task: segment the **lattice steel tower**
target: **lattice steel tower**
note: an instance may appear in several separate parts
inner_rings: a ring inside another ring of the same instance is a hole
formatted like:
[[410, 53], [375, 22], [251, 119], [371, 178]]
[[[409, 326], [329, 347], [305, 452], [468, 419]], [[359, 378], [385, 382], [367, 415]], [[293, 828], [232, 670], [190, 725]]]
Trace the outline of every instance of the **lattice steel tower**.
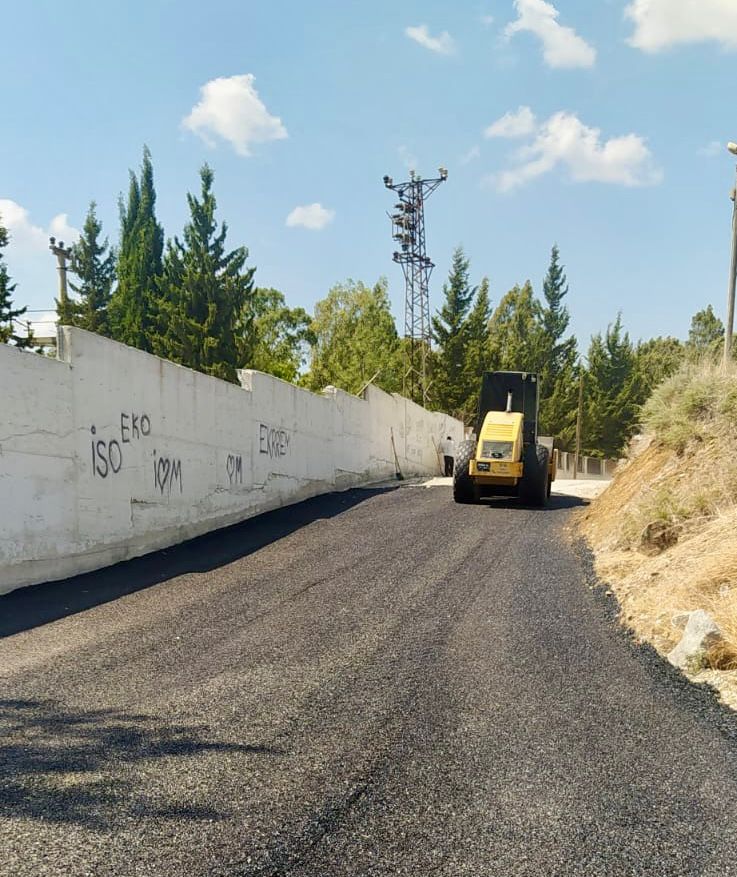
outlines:
[[424, 202], [448, 176], [447, 169], [440, 167], [438, 179], [423, 179], [414, 171], [410, 171], [410, 181], [395, 184], [391, 177], [385, 176], [383, 181], [386, 187], [398, 195], [399, 201], [395, 206], [395, 212], [390, 214], [393, 238], [401, 248], [393, 253], [393, 260], [402, 266], [406, 284], [405, 327], [406, 358], [403, 385], [404, 395], [423, 405], [428, 401], [427, 359], [431, 343], [431, 332], [429, 298], [429, 281], [434, 265], [426, 253]]

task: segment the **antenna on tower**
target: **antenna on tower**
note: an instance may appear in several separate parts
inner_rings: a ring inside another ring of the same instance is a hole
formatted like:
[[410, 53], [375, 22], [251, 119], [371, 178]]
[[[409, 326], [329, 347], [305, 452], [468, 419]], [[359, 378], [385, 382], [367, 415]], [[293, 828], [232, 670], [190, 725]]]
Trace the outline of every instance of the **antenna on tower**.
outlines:
[[431, 348], [431, 332], [429, 298], [429, 281], [434, 265], [426, 253], [424, 203], [428, 198], [448, 176], [447, 169], [440, 166], [438, 178], [424, 179], [415, 170], [411, 170], [409, 181], [395, 184], [391, 176], [385, 176], [383, 180], [385, 187], [396, 193], [399, 200], [390, 216], [392, 224], [392, 236], [399, 248], [393, 253], [393, 261], [401, 265], [404, 273], [406, 290], [405, 313], [405, 368], [403, 384], [403, 395], [426, 407], [428, 400], [427, 358]]

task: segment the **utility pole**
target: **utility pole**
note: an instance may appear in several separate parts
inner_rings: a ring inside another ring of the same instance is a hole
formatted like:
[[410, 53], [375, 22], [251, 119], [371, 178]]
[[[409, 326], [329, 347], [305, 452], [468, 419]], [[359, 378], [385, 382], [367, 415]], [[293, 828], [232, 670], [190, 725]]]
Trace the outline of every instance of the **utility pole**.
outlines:
[[[735, 291], [737, 284], [737, 187], [732, 189], [730, 197], [733, 202], [732, 227], [732, 249], [728, 289], [727, 318], [725, 330], [723, 367], [726, 371], [731, 360], [732, 342], [734, 327], [735, 297]], [[737, 155], [737, 143], [731, 142], [726, 146], [733, 155]]]
[[574, 461], [574, 471], [573, 478], [577, 479], [578, 475], [581, 446], [582, 423], [583, 415], [583, 367], [579, 363], [579, 383], [578, 406], [576, 426], [576, 443]]
[[400, 201], [395, 206], [395, 213], [390, 214], [393, 239], [400, 244], [400, 250], [394, 252], [393, 261], [401, 265], [404, 273], [406, 290], [405, 311], [405, 369], [403, 381], [403, 395], [426, 407], [428, 399], [427, 357], [431, 346], [431, 332], [429, 298], [429, 281], [434, 265], [426, 253], [424, 210], [424, 202], [448, 176], [447, 169], [440, 167], [438, 179], [423, 179], [414, 170], [410, 171], [410, 181], [396, 184], [390, 176], [383, 177], [384, 185], [398, 195]]
[[50, 244], [49, 248], [53, 255], [57, 257], [59, 276], [59, 302], [63, 313], [68, 302], [67, 285], [67, 260], [71, 260], [72, 254], [71, 248], [65, 248], [62, 240], [57, 245], [55, 237], [49, 237]]

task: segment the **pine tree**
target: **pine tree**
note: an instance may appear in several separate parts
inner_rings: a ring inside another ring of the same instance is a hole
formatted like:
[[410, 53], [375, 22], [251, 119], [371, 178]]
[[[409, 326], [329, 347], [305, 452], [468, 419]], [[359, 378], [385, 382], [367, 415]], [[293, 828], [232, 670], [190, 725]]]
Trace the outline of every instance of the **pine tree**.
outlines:
[[237, 382], [237, 370], [242, 364], [238, 327], [243, 309], [252, 293], [255, 268], [244, 269], [249, 250], [244, 246], [226, 253], [227, 224], [223, 222], [219, 229], [215, 216], [217, 204], [212, 191], [213, 171], [205, 164], [200, 170], [201, 186], [200, 199], [188, 193], [190, 220], [184, 229], [182, 242], [177, 238], [168, 242], [160, 283], [159, 332], [152, 336], [154, 352], [181, 364], [226, 380]]
[[636, 354], [628, 333], [624, 332], [620, 314], [614, 324], [609, 326], [605, 335], [598, 334], [592, 338], [588, 356], [588, 366], [584, 379], [584, 417], [583, 446], [586, 453], [595, 456], [616, 458], [623, 453], [629, 440], [637, 429], [639, 406], [639, 393]]
[[553, 245], [550, 264], [543, 285], [545, 304], [542, 309], [541, 320], [544, 333], [543, 344], [545, 348], [540, 370], [540, 433], [554, 436], [561, 447], [569, 447], [574, 439], [577, 408], [577, 343], [574, 336], [564, 337], [569, 326], [570, 316], [564, 300], [569, 290], [564, 268], [560, 263], [559, 247]]
[[445, 300], [438, 314], [432, 320], [433, 336], [437, 347], [431, 359], [432, 395], [438, 408], [448, 413], [459, 413], [469, 395], [464, 382], [465, 360], [465, 349], [464, 325], [476, 291], [469, 283], [469, 262], [460, 246], [453, 253], [452, 263], [447, 283], [443, 287]]
[[117, 340], [140, 349], [150, 351], [158, 317], [159, 280], [161, 276], [164, 233], [155, 216], [156, 197], [150, 151], [144, 147], [140, 180], [131, 172], [127, 203], [120, 201], [121, 233], [117, 264], [117, 287], [112, 295], [109, 310], [111, 334]]
[[101, 335], [110, 335], [109, 316], [108, 311], [115, 274], [115, 254], [109, 250], [108, 240], [99, 241], [102, 226], [96, 215], [96, 206], [94, 200], [90, 205], [80, 239], [73, 247], [72, 263], [73, 271], [80, 280], [79, 284], [70, 283], [71, 290], [79, 296], [79, 301], [67, 300], [70, 312], [66, 323], [62, 314], [61, 302], [57, 301], [57, 311], [60, 323], [67, 325], [73, 325]]
[[388, 392], [401, 392], [402, 384], [401, 346], [390, 307], [386, 280], [382, 278], [372, 288], [351, 280], [333, 287], [325, 298], [317, 302], [311, 328], [314, 338], [310, 356], [310, 369], [303, 382], [310, 389], [320, 391], [330, 384], [355, 394], [370, 381]]
[[13, 308], [13, 295], [16, 289], [16, 284], [11, 282], [2, 252], [9, 243], [9, 235], [7, 229], [2, 225], [0, 216], [0, 343], [10, 343], [20, 348], [30, 348], [35, 343], [30, 325], [27, 335], [20, 335], [16, 333], [17, 320], [26, 313], [27, 307]]

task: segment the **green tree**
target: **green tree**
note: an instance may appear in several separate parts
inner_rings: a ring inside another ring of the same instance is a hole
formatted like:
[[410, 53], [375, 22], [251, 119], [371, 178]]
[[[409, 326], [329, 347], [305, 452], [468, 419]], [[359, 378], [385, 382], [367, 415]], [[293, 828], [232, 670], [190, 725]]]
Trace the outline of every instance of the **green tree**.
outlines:
[[200, 199], [191, 194], [187, 195], [191, 219], [184, 228], [182, 242], [176, 237], [168, 242], [160, 286], [159, 332], [153, 339], [154, 352], [183, 365], [232, 382], [237, 382], [237, 369], [242, 363], [238, 325], [243, 311], [252, 293], [255, 268], [244, 269], [249, 250], [244, 246], [226, 253], [227, 224], [223, 222], [219, 229], [215, 216], [217, 204], [212, 191], [213, 171], [205, 164], [200, 170], [201, 190]]
[[714, 312], [712, 305], [708, 305], [705, 309], [698, 312], [692, 318], [687, 345], [687, 352], [690, 359], [696, 359], [704, 357], [717, 357], [721, 350], [721, 346], [724, 342], [724, 325]]
[[492, 315], [489, 325], [489, 362], [493, 370], [525, 371], [541, 373], [547, 351], [542, 307], [534, 296], [532, 287], [529, 281], [521, 287], [517, 285], [504, 296]]
[[11, 281], [2, 251], [6, 248], [9, 242], [9, 235], [7, 230], [2, 224], [2, 220], [0, 216], [0, 343], [11, 343], [20, 348], [28, 348], [33, 346], [34, 342], [33, 334], [29, 327], [28, 335], [19, 335], [16, 331], [18, 318], [22, 317], [27, 311], [27, 307], [13, 308], [13, 296], [17, 285]]
[[121, 229], [117, 263], [117, 286], [112, 295], [109, 308], [111, 334], [116, 340], [143, 350], [151, 351], [158, 318], [160, 282], [164, 241], [164, 232], [155, 215], [156, 197], [150, 151], [144, 146], [143, 159], [139, 180], [131, 171], [127, 204], [120, 200], [120, 215]]
[[569, 311], [564, 302], [569, 290], [564, 268], [560, 263], [559, 249], [556, 244], [552, 249], [550, 264], [543, 283], [544, 304], [541, 313], [543, 354], [541, 359], [540, 376], [540, 433], [554, 436], [563, 448], [571, 447], [574, 439], [577, 408], [577, 342], [574, 336], [565, 337], [570, 321]]
[[333, 287], [325, 298], [316, 304], [312, 327], [314, 338], [310, 356], [310, 369], [304, 380], [305, 385], [317, 392], [330, 384], [355, 394], [371, 380], [388, 392], [399, 392], [402, 385], [401, 349], [389, 302], [386, 280], [382, 278], [372, 288], [351, 280]]
[[479, 286], [474, 304], [463, 326], [464, 346], [464, 369], [461, 382], [466, 394], [458, 413], [466, 423], [472, 423], [477, 415], [482, 374], [490, 368], [488, 335], [491, 312], [489, 293], [489, 280], [485, 276]]
[[686, 347], [678, 338], [669, 337], [658, 337], [638, 343], [635, 352], [636, 356], [637, 372], [638, 397], [641, 404], [645, 403], [657, 386], [677, 371], [683, 362], [686, 355]]
[[592, 338], [588, 354], [588, 366], [584, 378], [584, 402], [583, 444], [584, 452], [590, 455], [615, 458], [620, 456], [637, 428], [640, 399], [636, 352], [628, 334], [623, 329], [620, 314], [614, 324], [610, 325], [603, 337], [600, 332]]
[[468, 395], [464, 380], [466, 339], [464, 330], [465, 324], [476, 290], [471, 287], [469, 277], [469, 261], [460, 245], [453, 253], [452, 263], [447, 283], [443, 285], [444, 303], [437, 315], [432, 320], [433, 337], [437, 347], [431, 359], [432, 395], [437, 407], [448, 413], [459, 413]]
[[115, 275], [115, 255], [109, 248], [108, 240], [100, 241], [102, 226], [96, 215], [96, 206], [94, 200], [90, 205], [80, 239], [72, 249], [72, 267], [80, 282], [76, 285], [70, 281], [70, 287], [80, 298], [76, 301], [67, 299], [68, 314], [64, 314], [62, 304], [57, 300], [57, 312], [60, 324], [73, 325], [101, 335], [110, 335], [108, 308], [110, 303], [112, 287]]
[[308, 346], [314, 339], [311, 327], [311, 318], [303, 308], [288, 308], [283, 294], [279, 290], [256, 288], [244, 306], [240, 321], [240, 339], [243, 353], [241, 358], [244, 366], [268, 373], [290, 382], [295, 382], [305, 361]]

